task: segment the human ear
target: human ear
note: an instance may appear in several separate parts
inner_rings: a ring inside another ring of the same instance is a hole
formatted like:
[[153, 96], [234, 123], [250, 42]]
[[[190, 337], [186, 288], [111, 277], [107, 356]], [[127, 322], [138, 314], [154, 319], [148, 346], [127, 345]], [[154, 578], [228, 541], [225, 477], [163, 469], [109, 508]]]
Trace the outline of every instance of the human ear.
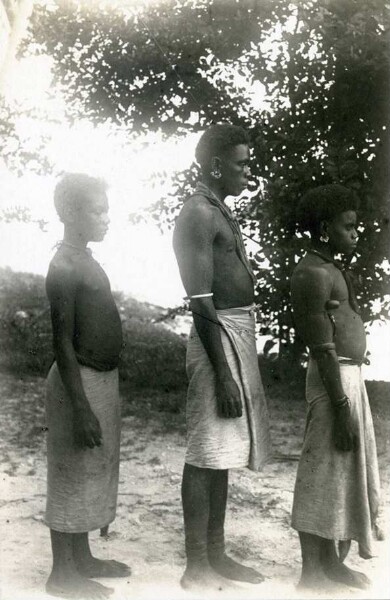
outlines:
[[78, 208], [73, 204], [68, 204], [63, 207], [62, 216], [62, 221], [65, 223], [73, 224], [78, 222], [79, 221]]
[[321, 221], [319, 230], [320, 232], [320, 241], [326, 243], [329, 241], [328, 224], [328, 222], [326, 221]]
[[220, 179], [222, 175], [221, 170], [221, 161], [219, 157], [215, 156], [213, 156], [211, 160], [211, 173], [212, 177], [216, 179]]

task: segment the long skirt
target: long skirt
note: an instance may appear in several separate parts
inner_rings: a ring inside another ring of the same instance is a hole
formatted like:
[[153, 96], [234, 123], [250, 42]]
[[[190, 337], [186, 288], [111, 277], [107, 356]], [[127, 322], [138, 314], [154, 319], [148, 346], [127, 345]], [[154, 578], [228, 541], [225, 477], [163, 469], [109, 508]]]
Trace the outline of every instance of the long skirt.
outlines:
[[216, 381], [214, 369], [194, 326], [192, 328], [187, 349], [187, 371], [189, 382], [186, 411], [187, 431], [187, 451], [185, 460], [188, 464], [202, 468], [221, 469], [248, 467], [253, 470], [259, 470], [269, 458], [270, 445], [268, 415], [264, 391], [259, 371], [255, 340], [255, 321], [252, 306], [217, 311], [224, 352], [233, 377], [240, 391], [243, 409], [242, 417], [235, 418], [223, 418], [218, 415], [216, 393]]
[[98, 447], [82, 449], [75, 446], [73, 432], [73, 413], [70, 401], [63, 385], [56, 363], [54, 363], [47, 378], [46, 415], [48, 431], [47, 440], [47, 461], [48, 467], [47, 490], [47, 500], [45, 522], [52, 529], [59, 532], [74, 533], [86, 532], [106, 526], [115, 519], [119, 471], [120, 426], [121, 422], [118, 383], [118, 371], [99, 372], [91, 368], [79, 365], [84, 390], [88, 399], [92, 410], [99, 421], [102, 431], [102, 445]]
[[354, 540], [358, 542], [360, 555], [365, 558], [373, 557], [372, 545], [375, 521], [378, 515], [380, 496], [380, 487], [375, 438], [372, 417], [360, 366], [354, 365], [340, 364], [341, 377], [343, 388], [351, 403], [351, 413], [359, 439], [359, 447], [357, 451], [344, 452], [336, 449], [333, 439], [333, 423], [334, 415], [330, 400], [321, 379], [316, 361], [310, 360], [307, 374], [306, 391], [308, 410], [304, 443], [297, 474], [292, 515], [292, 527], [299, 531], [338, 541]]

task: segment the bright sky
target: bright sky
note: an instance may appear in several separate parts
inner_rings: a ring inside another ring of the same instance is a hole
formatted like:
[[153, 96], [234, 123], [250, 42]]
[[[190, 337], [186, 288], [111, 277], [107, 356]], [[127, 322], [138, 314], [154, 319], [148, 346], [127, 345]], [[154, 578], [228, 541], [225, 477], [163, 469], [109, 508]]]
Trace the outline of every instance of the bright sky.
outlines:
[[[21, 60], [8, 80], [7, 97], [12, 101], [16, 98], [27, 106], [38, 106], [59, 122], [49, 123], [23, 117], [18, 124], [20, 134], [30, 141], [45, 133], [49, 134], [51, 139], [45, 150], [57, 171], [71, 171], [84, 172], [105, 178], [109, 185], [111, 228], [103, 244], [94, 244], [93, 250], [108, 272], [114, 288], [122, 290], [138, 298], [164, 305], [174, 305], [180, 302], [183, 292], [171, 247], [170, 234], [162, 235], [157, 227], [145, 224], [134, 226], [129, 223], [128, 216], [158, 200], [169, 188], [169, 177], [176, 171], [190, 166], [196, 142], [196, 135], [180, 141], [174, 140], [162, 143], [158, 136], [151, 135], [130, 145], [124, 132], [114, 132], [107, 126], [94, 127], [86, 121], [80, 121], [72, 127], [64, 122], [62, 100], [50, 94], [51, 75], [50, 71], [51, 61], [46, 56]], [[21, 178], [11, 173], [0, 163], [2, 186], [0, 200], [2, 209], [21, 205], [29, 208], [34, 218], [43, 218], [48, 221], [47, 232], [42, 233], [36, 224], [0, 224], [0, 265], [7, 265], [16, 270], [23, 270], [45, 274], [51, 257], [53, 244], [62, 237], [62, 228], [55, 213], [52, 202], [55, 177], [38, 175], [27, 171]], [[166, 171], [166, 185], [152, 186], [150, 180], [152, 174]]]
[[[110, 214], [111, 222], [110, 230], [103, 243], [91, 245], [96, 257], [108, 273], [113, 287], [139, 299], [165, 306], [175, 306], [181, 303], [184, 294], [171, 245], [171, 233], [161, 234], [157, 227], [150, 224], [132, 225], [127, 216], [157, 201], [169, 190], [170, 176], [176, 171], [187, 168], [192, 162], [197, 136], [191, 135], [185, 139], [163, 142], [154, 133], [136, 141], [128, 139], [128, 134], [111, 130], [106, 124], [95, 128], [86, 121], [80, 121], [71, 127], [65, 122], [63, 101], [51, 88], [51, 58], [43, 56], [26, 58], [18, 62], [9, 74], [6, 91], [8, 100], [26, 107], [39, 107], [49, 118], [40, 121], [25, 117], [18, 122], [19, 134], [32, 144], [43, 132], [51, 138], [45, 150], [56, 171], [75, 171], [103, 177], [109, 183]], [[0, 191], [0, 208], [9, 208], [19, 206], [28, 208], [35, 219], [43, 218], [49, 223], [43, 233], [35, 223], [0, 223], [0, 266], [9, 266], [14, 270], [45, 274], [53, 252], [53, 246], [62, 236], [62, 229], [54, 210], [52, 200], [55, 176], [39, 176], [28, 170], [19, 178], [7, 169], [0, 159], [0, 173], [2, 184]], [[390, 354], [389, 326], [385, 329], [375, 325], [368, 339], [374, 365], [367, 373], [368, 377], [388, 379], [388, 358]], [[251, 89], [254, 105], [262, 104], [264, 89], [258, 84]], [[151, 186], [152, 174], [166, 171], [166, 184]]]

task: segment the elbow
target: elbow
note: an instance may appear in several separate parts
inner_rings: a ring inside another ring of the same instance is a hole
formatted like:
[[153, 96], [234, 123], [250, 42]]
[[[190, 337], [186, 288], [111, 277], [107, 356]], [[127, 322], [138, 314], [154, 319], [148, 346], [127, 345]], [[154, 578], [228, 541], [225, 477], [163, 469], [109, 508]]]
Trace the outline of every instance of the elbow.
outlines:
[[314, 359], [320, 362], [324, 362], [330, 359], [337, 359], [335, 344], [332, 341], [327, 343], [317, 344], [310, 346], [310, 353]]
[[198, 313], [203, 314], [209, 314], [215, 310], [212, 296], [206, 296], [208, 297], [196, 298], [190, 298], [190, 309], [194, 315]]
[[72, 342], [69, 340], [54, 340], [53, 347], [54, 353], [57, 363], [62, 364], [67, 362], [75, 357], [75, 353]]

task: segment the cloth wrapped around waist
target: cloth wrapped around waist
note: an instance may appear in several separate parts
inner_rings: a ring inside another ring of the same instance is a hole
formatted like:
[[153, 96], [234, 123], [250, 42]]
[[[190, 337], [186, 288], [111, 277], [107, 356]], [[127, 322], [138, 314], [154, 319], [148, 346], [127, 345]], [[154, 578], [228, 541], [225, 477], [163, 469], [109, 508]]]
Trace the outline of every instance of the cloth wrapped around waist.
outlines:
[[187, 423], [187, 444], [186, 463], [202, 468], [221, 469], [248, 467], [253, 470], [260, 470], [269, 457], [270, 447], [268, 415], [264, 391], [259, 371], [255, 340], [255, 331], [254, 306], [217, 310], [223, 348], [233, 377], [240, 391], [244, 414], [239, 418], [223, 418], [218, 415], [217, 408], [215, 373], [207, 354], [194, 326], [192, 328], [187, 348], [187, 372], [189, 380], [186, 415]]
[[354, 540], [358, 542], [360, 555], [366, 559], [374, 555], [373, 543], [380, 502], [380, 487], [375, 438], [371, 413], [367, 395], [360, 367], [356, 364], [340, 361], [340, 374], [343, 388], [351, 403], [351, 414], [359, 439], [359, 447], [357, 451], [343, 452], [336, 449], [333, 438], [334, 411], [318, 370], [317, 362], [310, 359], [307, 373], [306, 386], [306, 396], [308, 404], [308, 411], [304, 443], [298, 469], [294, 495], [292, 518], [292, 526], [297, 530], [333, 540], [344, 541]]
[[98, 419], [102, 430], [102, 443], [100, 447], [81, 449], [75, 446], [73, 432], [73, 413], [70, 400], [67, 395], [56, 363], [54, 363], [48, 375], [46, 401], [48, 479], [47, 484], [47, 501], [45, 522], [51, 529], [62, 532], [75, 533], [85, 532], [100, 528], [110, 523], [115, 518], [119, 471], [120, 426], [121, 422], [118, 383], [118, 371], [100, 372], [85, 366], [80, 366], [83, 387], [93, 412]]

